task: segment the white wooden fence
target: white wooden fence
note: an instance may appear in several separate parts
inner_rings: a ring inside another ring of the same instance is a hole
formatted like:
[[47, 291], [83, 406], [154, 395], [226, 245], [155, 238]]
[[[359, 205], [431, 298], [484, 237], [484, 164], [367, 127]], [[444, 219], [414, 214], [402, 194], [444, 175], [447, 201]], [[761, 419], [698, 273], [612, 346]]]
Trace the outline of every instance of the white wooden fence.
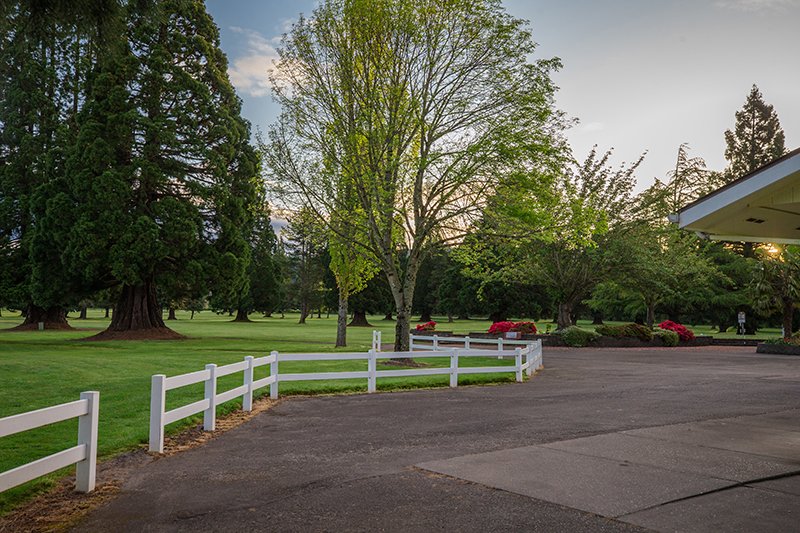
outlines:
[[78, 445], [26, 464], [0, 474], [0, 492], [76, 463], [76, 491], [89, 492], [95, 488], [99, 408], [99, 391], [82, 392], [79, 400], [12, 416], [0, 419], [0, 438], [78, 417]]
[[[244, 361], [218, 367], [210, 363], [204, 370], [171, 377], [156, 374], [152, 378], [149, 450], [163, 454], [164, 430], [165, 425], [200, 412], [204, 413], [203, 429], [213, 431], [215, 427], [215, 413], [217, 405], [241, 396], [244, 410], [251, 410], [254, 390], [270, 386], [270, 396], [274, 399], [278, 397], [278, 388], [280, 382], [346, 379], [366, 379], [368, 393], [376, 392], [378, 378], [436, 375], [450, 375], [450, 387], [457, 387], [459, 374], [514, 373], [518, 382], [523, 382], [523, 372], [530, 376], [535, 368], [541, 365], [541, 341], [524, 343], [525, 347], [502, 351], [465, 348], [461, 349], [438, 347], [434, 350], [407, 352], [379, 352], [381, 332], [373, 332], [373, 348], [367, 352], [347, 353], [301, 353], [285, 354], [274, 351], [269, 356], [260, 358], [246, 357]], [[352, 371], [297, 373], [279, 373], [279, 362], [310, 361], [329, 361], [334, 360], [367, 360], [367, 371]], [[450, 357], [449, 367], [377, 370], [377, 360], [377, 359], [434, 358]], [[169, 411], [165, 411], [166, 391], [201, 382], [205, 383], [203, 399]], [[515, 365], [470, 367], [459, 367], [459, 358], [493, 356], [498, 354], [515, 357]], [[244, 375], [242, 385], [222, 393], [217, 392], [217, 378], [242, 371]], [[270, 375], [257, 381], [253, 381], [253, 369], [264, 365], [270, 365]]]

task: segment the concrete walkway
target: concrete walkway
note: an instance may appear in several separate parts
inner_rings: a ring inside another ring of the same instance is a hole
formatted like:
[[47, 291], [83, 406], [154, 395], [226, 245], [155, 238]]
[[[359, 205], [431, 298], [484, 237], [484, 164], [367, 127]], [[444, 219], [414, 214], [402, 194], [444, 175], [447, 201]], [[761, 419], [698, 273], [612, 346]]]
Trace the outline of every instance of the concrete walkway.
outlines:
[[800, 358], [755, 354], [753, 348], [708, 348], [673, 350], [545, 350], [545, 371], [523, 384], [366, 395], [292, 399], [202, 447], [146, 465], [127, 481], [120, 496], [79, 523], [77, 531], [442, 531], [638, 531], [644, 528], [667, 531], [792, 531], [800, 519], [800, 443]]

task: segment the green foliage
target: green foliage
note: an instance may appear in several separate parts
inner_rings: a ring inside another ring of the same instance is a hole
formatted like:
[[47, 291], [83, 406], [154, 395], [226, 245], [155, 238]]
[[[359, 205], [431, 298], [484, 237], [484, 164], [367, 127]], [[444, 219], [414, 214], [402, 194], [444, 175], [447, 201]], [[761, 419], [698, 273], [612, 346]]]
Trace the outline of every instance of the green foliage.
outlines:
[[658, 329], [652, 332], [653, 339], [658, 339], [664, 346], [671, 347], [678, 346], [679, 342], [679, 336], [676, 332], [668, 330]]
[[[493, 194], [508, 180], [523, 178], [539, 183], [542, 169], [557, 151], [561, 115], [554, 111], [551, 73], [559, 67], [559, 60], [528, 60], [537, 47], [523, 20], [512, 17], [495, 0], [391, 0], [387, 1], [357, 0], [346, 2], [328, 0], [321, 2], [310, 19], [301, 18], [283, 40], [276, 69], [276, 97], [282, 107], [281, 121], [271, 130], [265, 151], [267, 163], [291, 206], [311, 205], [330, 222], [353, 220], [350, 204], [341, 202], [342, 183], [351, 184], [368, 231], [351, 236], [351, 244], [364, 247], [379, 261], [397, 303], [399, 349], [405, 346], [416, 278], [427, 250], [439, 243], [452, 243], [467, 234]], [[407, 248], [402, 260], [398, 248]]]
[[755, 294], [754, 307], [762, 312], [779, 311], [783, 313], [783, 326], [787, 336], [793, 329], [793, 315], [794, 309], [800, 300], [800, 247], [791, 245], [777, 246], [773, 245], [768, 249], [759, 249], [761, 259], [758, 264], [753, 282], [753, 290]]
[[725, 156], [729, 163], [726, 175], [728, 181], [744, 176], [780, 157], [785, 153], [785, 136], [780, 124], [777, 114], [772, 105], [766, 104], [760, 91], [754, 84], [741, 110], [735, 113], [735, 126], [733, 131], [726, 129], [725, 136], [726, 147]]
[[595, 330], [599, 335], [619, 338], [622, 337], [626, 337], [637, 338], [643, 341], [648, 342], [652, 340], [653, 336], [653, 332], [651, 328], [643, 325], [632, 323], [620, 325], [600, 325], [595, 328]]
[[593, 331], [589, 331], [576, 326], [570, 326], [563, 329], [558, 332], [565, 344], [572, 347], [583, 347], [592, 343], [595, 339], [599, 338], [599, 334]]
[[[104, 48], [97, 50], [86, 83], [86, 99], [75, 121], [79, 132], [69, 148], [64, 181], [50, 188], [42, 225], [51, 229], [34, 251], [34, 280], [39, 294], [66, 288], [55, 283], [52, 268], [61, 268], [70, 274], [69, 287], [90, 293], [114, 285], [138, 286], [155, 282], [169, 301], [199, 297], [213, 284], [215, 292], [235, 294], [246, 290], [252, 208], [257, 196], [257, 157], [249, 142], [249, 125], [241, 118], [239, 101], [227, 77], [227, 62], [219, 47], [219, 32], [200, 1], [175, 0], [156, 3], [127, 3], [118, 30]], [[57, 237], [60, 261], [53, 264], [35, 250], [47, 250], [52, 237]]]

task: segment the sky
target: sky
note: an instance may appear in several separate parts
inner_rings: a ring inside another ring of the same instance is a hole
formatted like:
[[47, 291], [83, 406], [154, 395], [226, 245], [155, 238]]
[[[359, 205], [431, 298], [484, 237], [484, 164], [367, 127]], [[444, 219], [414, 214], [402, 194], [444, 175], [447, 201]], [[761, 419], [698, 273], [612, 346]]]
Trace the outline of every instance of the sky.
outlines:
[[[724, 130], [734, 128], [734, 113], [741, 108], [753, 84], [757, 84], [767, 103], [774, 105], [786, 135], [786, 147], [790, 150], [800, 146], [800, 69], [796, 68], [800, 49], [800, 0], [503, 0], [504, 6], [510, 14], [528, 21], [538, 48], [532, 59], [559, 57], [564, 67], [552, 77], [559, 88], [556, 99], [557, 107], [580, 122], [566, 133], [576, 159], [583, 160], [595, 144], [601, 150], [614, 149], [613, 163], [633, 162], [647, 152], [637, 174], [639, 191], [673, 168], [679, 144], [689, 143], [691, 156], [704, 158], [710, 170], [724, 169]], [[301, 14], [312, 15], [315, 0], [206, 0], [207, 8], [220, 28], [222, 48], [229, 60], [229, 76], [243, 102], [243, 113], [256, 129], [267, 130], [281, 111], [272, 99], [267, 73], [277, 55], [280, 39]]]

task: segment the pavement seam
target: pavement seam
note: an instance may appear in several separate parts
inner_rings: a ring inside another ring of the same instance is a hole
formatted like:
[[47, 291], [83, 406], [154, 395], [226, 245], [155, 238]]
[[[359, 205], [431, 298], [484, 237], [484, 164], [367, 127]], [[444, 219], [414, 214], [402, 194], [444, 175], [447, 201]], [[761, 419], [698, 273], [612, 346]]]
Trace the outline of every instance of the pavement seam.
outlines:
[[[722, 492], [742, 487], [751, 488], [757, 490], [762, 490], [757, 487], [750, 487], [750, 484], [754, 484], [764, 482], [800, 475], [800, 470], [796, 470], [791, 472], [735, 483], [729, 486], [714, 489], [693, 495], [687, 496], [664, 502], [629, 513], [613, 517], [618, 520], [620, 519], [675, 503], [683, 502], [711, 494]], [[781, 491], [773, 491], [778, 492], [784, 493]]]
[[506, 489], [489, 485], [479, 482], [458, 477], [453, 475], [430, 470], [414, 465], [407, 469], [427, 476], [432, 474], [436, 476], [450, 479], [456, 482], [483, 487], [488, 490], [500, 492], [555, 506], [563, 509], [567, 509], [602, 519], [627, 525], [631, 525], [640, 528], [644, 531], [656, 531], [646, 527], [621, 521], [616, 517], [606, 516], [583, 509], [572, 507], [559, 503], [534, 497], [516, 492]]
[[[750, 456], [756, 458], [760, 458], [769, 459], [774, 462], [778, 462], [789, 465], [788, 460], [784, 458], [724, 448], [673, 440], [664, 438], [653, 437], [628, 433], [629, 429], [622, 431], [598, 434], [588, 437], [581, 437], [574, 439], [569, 439], [542, 444], [536, 446], [544, 447], [554, 450], [565, 451], [587, 457], [600, 458], [616, 460], [617, 459], [569, 450], [565, 450], [554, 446], [560, 443], [608, 435], [621, 435], [627, 437], [638, 439], [665, 442], [676, 444], [726, 452]], [[624, 461], [634, 464], [645, 466], [654, 467], [677, 472], [697, 473], [693, 471], [668, 468], [661, 466], [627, 460]], [[713, 476], [707, 476], [709, 477], [738, 483], [740, 481], [723, 477]], [[664, 426], [653, 426], [656, 427], [669, 427], [669, 425]]]

